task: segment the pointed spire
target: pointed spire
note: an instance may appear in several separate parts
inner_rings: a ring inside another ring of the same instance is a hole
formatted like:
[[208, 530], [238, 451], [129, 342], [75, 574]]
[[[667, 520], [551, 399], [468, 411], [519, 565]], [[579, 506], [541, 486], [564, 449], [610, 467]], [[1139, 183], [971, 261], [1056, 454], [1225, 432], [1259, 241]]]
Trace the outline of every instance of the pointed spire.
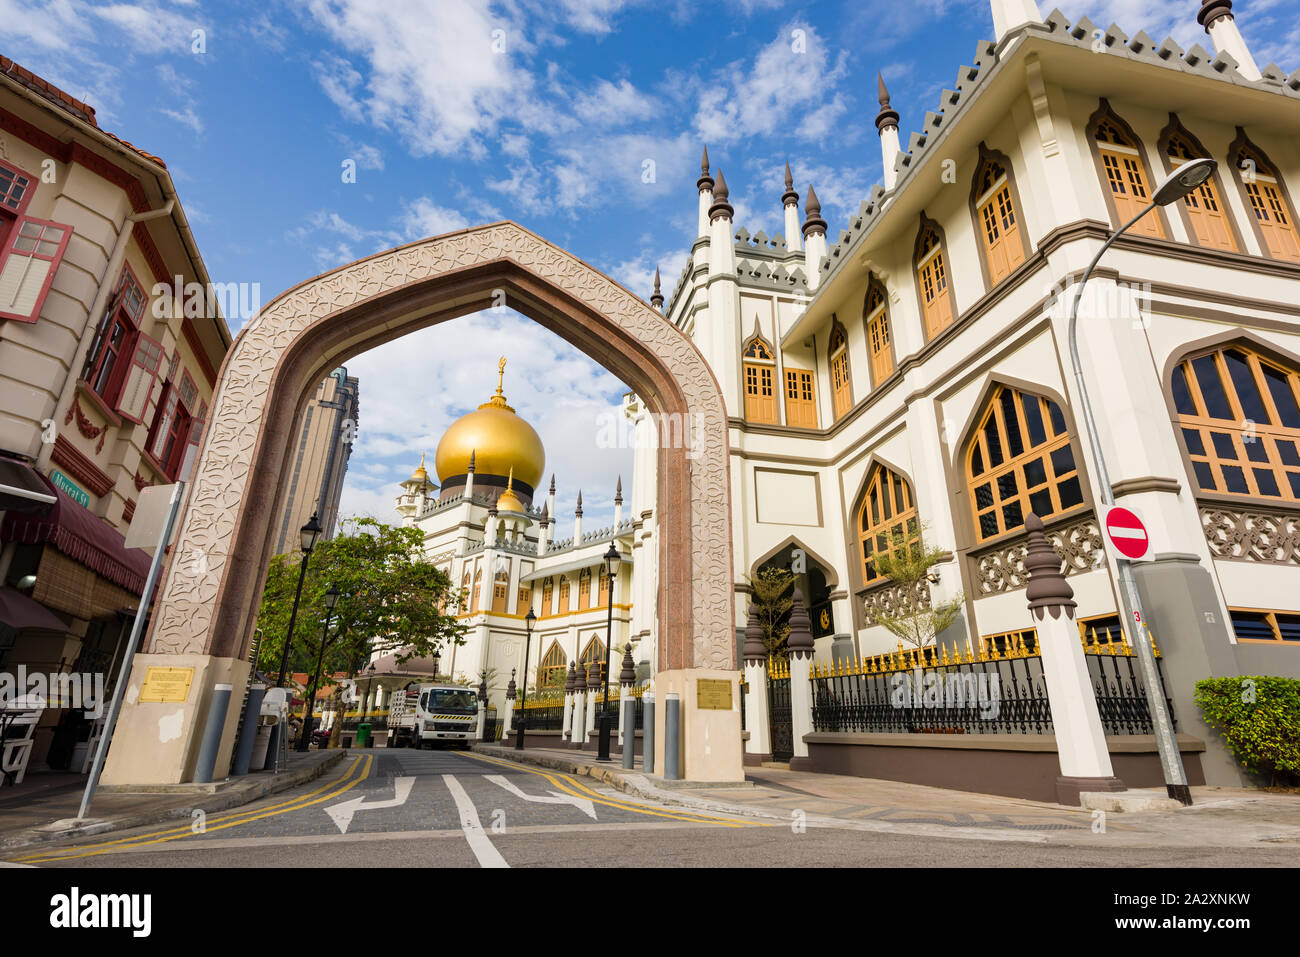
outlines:
[[715, 222], [719, 217], [724, 217], [730, 220], [734, 215], [734, 209], [728, 202], [729, 193], [723, 173], [718, 170], [717, 185], [714, 191], [714, 202], [709, 211], [710, 222]]
[[616, 486], [616, 494], [614, 500], [615, 504], [621, 504], [623, 500], [622, 494], [621, 475], [618, 478]]
[[512, 491], [513, 473], [513, 466], [511, 466], [508, 473], [508, 478], [507, 491]]
[[798, 205], [799, 196], [793, 187], [793, 178], [788, 160], [785, 165], [785, 191], [782, 196], [782, 200], [783, 206]]
[[556, 493], [556, 480], [553, 472], [551, 479], [549, 491], [552, 496]]
[[697, 182], [697, 188], [701, 191], [714, 188], [714, 180], [710, 174], [709, 169], [709, 160], [707, 150], [707, 146], [704, 146], [701, 164], [701, 175]]
[[575, 515], [580, 517], [583, 513], [582, 504], [582, 493], [580, 489], [577, 495], [577, 499], [575, 511]]
[[814, 652], [815, 645], [811, 632], [811, 620], [805, 608], [800, 590], [797, 586], [793, 591], [793, 606], [790, 613], [789, 624], [790, 630], [786, 642], [788, 651], [792, 657], [804, 657], [811, 658]]
[[890, 96], [884, 82], [882, 74], [878, 73], [878, 100], [880, 108], [876, 121], [878, 131], [882, 131], [888, 127], [898, 128], [899, 114], [890, 106]]
[[474, 473], [476, 468], [475, 462], [476, 460], [476, 450], [472, 450], [467, 470], [470, 473]]
[[654, 277], [653, 293], [650, 299], [652, 306], [662, 312], [664, 303], [664, 297], [661, 292], [661, 281], [659, 268], [656, 266]]
[[1041, 622], [1045, 611], [1051, 614], [1052, 618], [1059, 618], [1063, 608], [1067, 618], [1073, 619], [1076, 603], [1072, 600], [1074, 592], [1061, 571], [1061, 559], [1045, 536], [1043, 521], [1032, 512], [1026, 516], [1025, 528], [1028, 534], [1028, 546], [1024, 561], [1029, 578], [1026, 595], [1031, 613]]
[[620, 684], [629, 687], [635, 683], [636, 677], [635, 663], [632, 657], [631, 644], [629, 643], [625, 646], [620, 675]]
[[812, 185], [810, 183], [805, 204], [805, 221], [802, 227], [802, 232], [805, 238], [814, 233], [824, 235], [826, 230], [826, 222], [821, 217], [821, 205]]
[[575, 663], [570, 660], [565, 683], [565, 689], [566, 693], [571, 694], [576, 690], [576, 680], [577, 680]]
[[743, 657], [746, 662], [763, 662], [768, 656], [768, 652], [763, 640], [764, 632], [761, 622], [758, 602], [750, 601], [747, 625], [744, 631], [745, 638], [742, 651]]
[[544, 500], [542, 507], [540, 520], [540, 524], [544, 527], [549, 526], [549, 517], [547, 504]]

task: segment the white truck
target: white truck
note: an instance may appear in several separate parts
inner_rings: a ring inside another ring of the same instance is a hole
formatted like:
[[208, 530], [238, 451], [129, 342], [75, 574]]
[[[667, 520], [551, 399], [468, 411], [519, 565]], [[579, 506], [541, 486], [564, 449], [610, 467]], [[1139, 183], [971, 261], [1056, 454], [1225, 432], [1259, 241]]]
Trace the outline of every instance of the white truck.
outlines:
[[442, 743], [458, 745], [461, 749], [470, 749], [477, 730], [478, 703], [475, 690], [454, 684], [422, 684], [394, 694], [391, 701], [388, 722], [390, 747], [426, 748]]

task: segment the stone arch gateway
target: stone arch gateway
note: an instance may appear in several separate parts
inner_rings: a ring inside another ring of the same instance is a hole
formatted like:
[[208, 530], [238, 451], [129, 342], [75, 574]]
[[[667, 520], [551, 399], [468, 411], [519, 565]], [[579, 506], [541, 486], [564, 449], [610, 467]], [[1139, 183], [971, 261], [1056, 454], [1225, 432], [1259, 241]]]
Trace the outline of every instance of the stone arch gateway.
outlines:
[[[132, 672], [136, 686], [145, 665], [196, 665], [196, 686], [163, 744], [169, 768], [144, 774], [124, 750], [142, 735], [157, 749], [160, 737], [129, 691], [104, 780], [189, 780], [213, 684], [225, 682], [241, 687], [272, 542], [270, 524], [295, 422], [314, 383], [354, 355], [422, 328], [502, 303], [553, 331], [617, 375], [644, 399], [651, 412], [687, 426], [662, 431], [685, 437], [683, 442], [661, 442], [658, 454], [659, 595], [657, 600], [659, 669], [734, 669], [727, 424], [724, 404], [716, 378], [689, 338], [650, 306], [589, 265], [512, 222], [501, 222], [415, 242], [360, 260], [300, 284], [271, 301], [240, 333], [223, 363], [173, 553], [158, 599], [144, 651]], [[227, 719], [221, 755], [230, 754], [234, 717]]]

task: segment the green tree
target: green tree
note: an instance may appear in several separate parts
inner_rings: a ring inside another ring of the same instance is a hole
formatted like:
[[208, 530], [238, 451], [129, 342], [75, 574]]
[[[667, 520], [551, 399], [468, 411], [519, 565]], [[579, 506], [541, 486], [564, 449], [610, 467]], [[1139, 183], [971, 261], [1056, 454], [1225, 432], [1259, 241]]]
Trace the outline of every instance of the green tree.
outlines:
[[966, 596], [963, 592], [939, 604], [927, 603], [924, 599], [928, 594], [928, 578], [931, 568], [948, 556], [946, 550], [927, 543], [920, 527], [908, 534], [900, 530], [891, 535], [891, 548], [887, 551], [878, 551], [871, 560], [877, 573], [890, 579], [905, 599], [898, 603], [899, 611], [893, 614], [877, 611], [873, 613], [874, 622], [884, 626], [903, 641], [918, 649], [934, 644], [937, 635], [959, 619]]
[[[457, 607], [462, 597], [446, 574], [423, 557], [423, 534], [416, 528], [390, 525], [362, 516], [341, 522], [340, 534], [316, 546], [308, 565], [297, 615], [289, 662], [290, 670], [306, 671], [312, 680], [323, 640], [322, 675], [344, 672], [354, 677], [373, 653], [394, 653], [401, 663], [464, 643], [464, 628], [453, 615], [442, 610]], [[300, 570], [300, 554], [277, 555], [270, 564], [257, 623], [264, 631], [258, 666], [274, 676], [283, 650]], [[325, 595], [331, 584], [340, 594], [325, 637]]]
[[794, 603], [793, 590], [795, 578], [790, 570], [776, 566], [765, 566], [758, 569], [755, 575], [747, 578], [752, 590], [751, 603], [758, 607], [759, 621], [763, 629], [763, 641], [770, 655], [784, 655], [786, 642], [790, 630], [789, 617]]

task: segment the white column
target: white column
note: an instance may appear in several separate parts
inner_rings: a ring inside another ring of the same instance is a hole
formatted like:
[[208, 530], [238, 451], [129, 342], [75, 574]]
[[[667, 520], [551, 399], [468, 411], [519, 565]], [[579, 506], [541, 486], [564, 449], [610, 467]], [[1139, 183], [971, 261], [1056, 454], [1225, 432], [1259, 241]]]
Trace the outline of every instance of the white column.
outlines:
[[793, 743], [791, 765], [791, 770], [811, 770], [808, 747], [803, 737], [813, 731], [811, 670], [814, 648], [810, 627], [811, 623], [804, 606], [802, 597], [797, 586], [794, 590], [794, 603], [790, 618], [790, 632], [786, 642], [789, 650], [791, 717]]
[[746, 753], [771, 758], [771, 741], [769, 721], [769, 707], [767, 677], [765, 659], [745, 661], [744, 673], [747, 686], [745, 701], [745, 722], [749, 737], [746, 743]]
[[573, 696], [573, 711], [571, 723], [570, 747], [579, 748], [586, 739], [585, 732], [586, 725], [585, 718], [585, 704], [587, 695], [585, 689], [575, 692]]
[[502, 716], [504, 722], [503, 726], [504, 730], [502, 737], [503, 743], [509, 734], [511, 729], [511, 719], [514, 703], [514, 698], [507, 696], [504, 701]]
[[[586, 731], [588, 735], [596, 729], [596, 718], [597, 706], [600, 700], [600, 694], [599, 690], [592, 689], [587, 691], [586, 714]], [[584, 736], [584, 743], [586, 739]]]
[[566, 693], [564, 700], [562, 727], [562, 739], [569, 739], [571, 728], [571, 722], [574, 710], [573, 693]]
[[995, 39], [999, 41], [1011, 30], [1027, 22], [1043, 23], [1042, 19], [1034, 0], [992, 0], [991, 4], [994, 27]]
[[1205, 0], [1197, 19], [1205, 25], [1216, 52], [1223, 52], [1233, 57], [1238, 63], [1238, 71], [1244, 78], [1254, 81], [1261, 79], [1261, 74], [1231, 12], [1231, 3], [1226, 0]]

